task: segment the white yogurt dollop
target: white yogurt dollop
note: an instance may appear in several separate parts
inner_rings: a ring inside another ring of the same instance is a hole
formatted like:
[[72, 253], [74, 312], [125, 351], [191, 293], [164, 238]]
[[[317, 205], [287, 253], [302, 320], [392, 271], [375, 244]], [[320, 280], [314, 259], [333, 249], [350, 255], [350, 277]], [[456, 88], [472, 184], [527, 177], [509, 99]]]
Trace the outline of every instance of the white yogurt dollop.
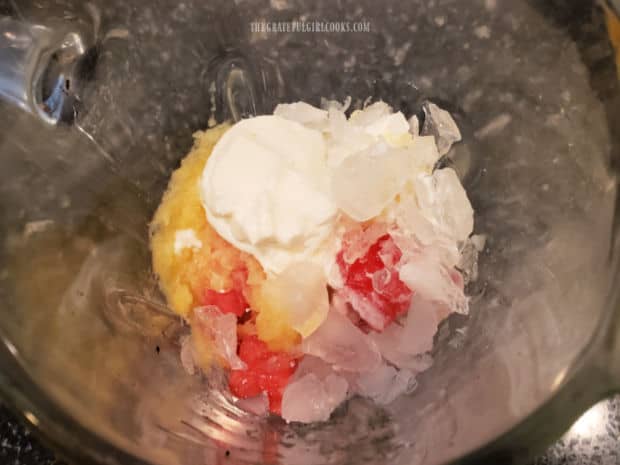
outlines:
[[222, 237], [240, 249], [255, 256], [267, 272], [279, 273], [294, 262], [313, 259], [323, 246], [332, 229], [337, 210], [330, 193], [330, 176], [326, 161], [326, 146], [321, 132], [275, 115], [267, 115], [240, 121], [224, 134], [213, 150], [200, 180], [200, 191], [203, 205], [210, 223]]

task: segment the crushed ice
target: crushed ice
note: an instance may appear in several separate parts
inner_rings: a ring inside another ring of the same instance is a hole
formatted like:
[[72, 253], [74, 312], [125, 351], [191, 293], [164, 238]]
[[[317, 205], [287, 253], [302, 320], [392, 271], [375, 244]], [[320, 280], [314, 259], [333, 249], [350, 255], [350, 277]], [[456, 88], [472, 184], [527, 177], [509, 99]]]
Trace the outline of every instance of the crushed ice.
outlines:
[[[484, 236], [470, 236], [473, 230], [473, 209], [455, 171], [449, 168], [434, 170], [437, 163], [462, 136], [451, 114], [429, 101], [423, 105], [425, 116], [422, 128], [416, 115], [408, 119], [383, 102], [376, 102], [354, 112], [347, 119], [350, 98], [344, 104], [323, 99], [320, 109], [300, 102], [277, 107], [274, 113], [327, 133], [326, 156], [332, 171], [332, 190], [337, 207], [351, 220], [341, 238], [344, 262], [351, 264], [364, 255], [381, 236], [390, 233], [394, 240], [388, 243], [403, 252], [399, 263], [392, 263], [393, 250], [379, 256], [386, 266], [396, 266], [399, 278], [414, 292], [409, 311], [382, 331], [363, 332], [356, 324], [361, 320], [376, 328], [384, 327], [386, 318], [368, 301], [346, 290], [340, 277], [329, 282], [340, 290], [332, 298], [330, 309], [321, 325], [301, 342], [301, 350], [305, 355], [294, 377], [284, 392], [282, 414], [287, 421], [325, 421], [343, 400], [355, 394], [370, 398], [379, 404], [388, 404], [398, 396], [412, 391], [416, 385], [416, 375], [432, 366], [431, 352], [439, 324], [452, 313], [468, 313], [468, 300], [464, 293], [464, 284], [477, 276], [477, 256], [484, 247]], [[372, 286], [378, 293], [389, 285], [390, 273], [383, 269], [372, 274]]]
[[448, 153], [453, 144], [460, 141], [462, 137], [459, 129], [456, 123], [450, 113], [431, 102], [425, 102], [423, 109], [425, 116], [424, 124], [422, 128], [421, 135], [434, 135], [439, 153], [442, 156]]
[[208, 346], [212, 347], [216, 355], [220, 357], [228, 363], [231, 369], [242, 370], [247, 368], [246, 364], [237, 356], [237, 317], [233, 314], [223, 314], [216, 306], [196, 307], [193, 312], [194, 318], [192, 338], [204, 338], [205, 342]]

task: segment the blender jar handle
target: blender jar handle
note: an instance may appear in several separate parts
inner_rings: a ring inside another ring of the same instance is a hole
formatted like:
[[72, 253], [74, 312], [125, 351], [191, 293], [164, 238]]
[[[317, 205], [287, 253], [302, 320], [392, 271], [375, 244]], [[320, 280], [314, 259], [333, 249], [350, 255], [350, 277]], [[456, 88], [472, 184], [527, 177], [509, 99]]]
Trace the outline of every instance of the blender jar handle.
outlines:
[[84, 39], [85, 35], [79, 31], [62, 26], [55, 28], [30, 23], [5, 16], [0, 16], [0, 99], [17, 106], [39, 117], [44, 121], [52, 125], [73, 120], [75, 104], [77, 99], [75, 91], [76, 85], [79, 81], [81, 64], [88, 58], [91, 49]]

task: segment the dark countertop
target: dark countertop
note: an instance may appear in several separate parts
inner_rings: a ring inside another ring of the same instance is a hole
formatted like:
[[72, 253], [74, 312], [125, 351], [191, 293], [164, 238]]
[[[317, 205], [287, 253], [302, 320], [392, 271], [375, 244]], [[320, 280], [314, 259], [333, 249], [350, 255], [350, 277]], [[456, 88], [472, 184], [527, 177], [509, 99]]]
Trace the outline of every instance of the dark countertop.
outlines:
[[[607, 465], [620, 464], [620, 395], [610, 400], [599, 403], [582, 416], [562, 438], [548, 449], [546, 453], [534, 461], [533, 465], [588, 465], [592, 464]], [[54, 458], [54, 454], [40, 443], [15, 417], [6, 407], [0, 406], [0, 463], [8, 465], [66, 465]]]
[[609, 400], [599, 403], [586, 412], [557, 443], [550, 447], [545, 454], [535, 461], [533, 465], [588, 465], [592, 464], [607, 465], [620, 464], [620, 395]]
[[55, 459], [54, 454], [46, 448], [35, 438], [31, 434], [15, 417], [5, 406], [0, 406], [0, 463], [8, 465], [61, 465], [61, 462]]

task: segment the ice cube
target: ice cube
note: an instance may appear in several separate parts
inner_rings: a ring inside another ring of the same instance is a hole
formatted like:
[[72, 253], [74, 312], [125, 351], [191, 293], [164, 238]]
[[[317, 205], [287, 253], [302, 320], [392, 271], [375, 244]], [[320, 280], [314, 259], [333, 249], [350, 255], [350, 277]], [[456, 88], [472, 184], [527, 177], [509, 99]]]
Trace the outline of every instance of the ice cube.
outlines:
[[434, 138], [431, 136], [421, 136], [417, 137], [414, 137], [407, 147], [407, 151], [411, 154], [411, 158], [413, 163], [414, 169], [428, 174], [432, 173], [433, 169], [440, 157]]
[[328, 119], [328, 112], [324, 110], [315, 107], [307, 103], [299, 101], [294, 103], [277, 105], [273, 114], [289, 120], [294, 121], [313, 129], [323, 130], [327, 127]]
[[403, 147], [408, 145], [412, 140], [412, 136], [409, 131], [409, 124], [404, 116], [401, 112], [391, 113], [391, 108], [382, 102], [378, 102], [359, 112], [355, 112], [350, 119], [350, 124], [363, 130], [364, 133], [373, 137], [375, 141], [384, 141], [394, 147]]
[[333, 107], [328, 110], [328, 120], [327, 159], [328, 165], [334, 169], [349, 157], [366, 149], [374, 143], [375, 139], [370, 135], [364, 132], [363, 129], [352, 124], [348, 121], [345, 114], [341, 111]]
[[415, 192], [407, 186], [405, 190], [401, 192], [397, 202], [394, 202], [386, 208], [386, 215], [389, 221], [396, 224], [398, 228], [395, 234], [391, 234], [402, 252], [411, 247], [413, 243], [430, 244], [435, 240], [437, 233], [431, 222], [422, 213], [419, 208], [416, 198]]
[[297, 368], [284, 393], [282, 413], [284, 418], [290, 421], [297, 421], [306, 422], [326, 420], [334, 409], [347, 398], [349, 387], [345, 377], [334, 371], [333, 367], [317, 357], [306, 355], [302, 359]]
[[397, 263], [402, 254], [402, 252], [398, 246], [394, 241], [391, 235], [389, 240], [383, 240], [380, 245], [378, 255], [381, 261], [385, 267], [390, 269], [394, 267]]
[[368, 225], [361, 225], [357, 223], [343, 235], [342, 240], [343, 258], [346, 264], [351, 264], [365, 255], [370, 247], [382, 236], [388, 233], [388, 226], [384, 223], [376, 221]]
[[374, 303], [364, 296], [349, 288], [345, 287], [337, 293], [347, 301], [358, 315], [371, 327], [378, 330], [383, 330], [389, 322], [387, 315], [381, 312]]
[[390, 149], [383, 155], [373, 155], [373, 148], [346, 158], [334, 171], [332, 179], [332, 190], [337, 207], [339, 208], [351, 218], [357, 221], [367, 221], [379, 215], [401, 190], [411, 174], [411, 159], [404, 150]]
[[390, 403], [397, 397], [405, 393], [411, 392], [416, 387], [415, 377], [415, 373], [407, 369], [400, 370], [384, 363], [374, 371], [369, 373], [363, 373], [356, 377], [353, 386], [355, 390], [359, 395], [370, 398], [379, 405], [386, 405]]
[[414, 294], [410, 308], [407, 315], [400, 324], [393, 324], [387, 327], [383, 333], [373, 333], [372, 336], [384, 358], [399, 368], [408, 369], [415, 372], [428, 368], [427, 362], [419, 357], [430, 352], [433, 346], [433, 340], [439, 324], [449, 313], [446, 307], [438, 303], [426, 300]]
[[421, 213], [431, 222], [438, 231], [458, 241], [464, 241], [473, 232], [473, 210], [466, 193], [455, 171], [449, 167], [441, 170], [437, 170], [431, 175], [420, 175], [415, 178], [414, 185]]
[[458, 264], [460, 260], [460, 253], [456, 242], [446, 237], [438, 236], [435, 242], [429, 246], [425, 248], [425, 252], [433, 256], [449, 270], [453, 270]]
[[365, 130], [367, 133], [377, 137], [387, 135], [399, 135], [408, 133], [409, 129], [409, 125], [402, 112], [398, 112], [383, 116], [370, 124], [366, 125]]
[[255, 397], [243, 399], [239, 399], [236, 401], [236, 405], [243, 410], [251, 413], [258, 416], [266, 416], [269, 411], [269, 401], [267, 395], [264, 393], [259, 394], [261, 395]]
[[344, 160], [365, 150], [374, 145], [373, 150], [375, 154], [381, 153], [381, 143], [386, 147], [407, 147], [413, 139], [409, 131], [409, 124], [401, 112], [393, 113], [390, 107], [383, 102], [377, 102], [362, 110], [355, 111], [348, 120], [341, 105], [332, 101], [324, 101], [324, 107], [328, 112], [328, 128], [327, 155], [328, 165], [333, 168], [339, 166]]
[[333, 411], [337, 407], [346, 399], [348, 390], [348, 383], [343, 377], [335, 374], [330, 374], [323, 380], [313, 373], [308, 373], [302, 377], [291, 381], [284, 390], [282, 401], [282, 418], [289, 422], [293, 421], [305, 423], [327, 421]]
[[[414, 221], [403, 227], [403, 223], [397, 222], [402, 229], [395, 230], [390, 233], [395, 245], [399, 248], [402, 254], [399, 263], [405, 263], [412, 260], [416, 260], [419, 255], [423, 253], [432, 256], [434, 260], [441, 264], [448, 269], [452, 269], [458, 264], [461, 257], [456, 241], [435, 231], [430, 223], [414, 208], [403, 215], [411, 215], [408, 217]], [[410, 234], [410, 227], [415, 227], [416, 234]], [[425, 240], [420, 240], [421, 236]], [[418, 224], [417, 228], [414, 224]]]
[[[403, 327], [397, 324], [391, 324], [381, 333], [371, 333], [370, 336], [376, 344], [384, 358], [392, 364], [400, 369], [406, 369], [413, 373], [419, 373], [429, 368], [432, 364], [432, 359], [429, 353], [418, 353], [417, 342], [409, 341], [405, 340], [405, 332]], [[410, 348], [408, 342], [412, 342], [413, 344]]]
[[422, 128], [421, 135], [430, 135], [434, 136], [440, 156], [447, 154], [453, 144], [461, 140], [461, 133], [456, 123], [449, 112], [442, 109], [435, 104], [430, 102], [423, 103], [423, 110], [425, 114], [425, 120]]
[[399, 271], [399, 277], [414, 293], [424, 299], [442, 304], [447, 307], [449, 311], [464, 314], [468, 314], [468, 302], [461, 286], [461, 281], [456, 279], [457, 270], [446, 268], [440, 261], [440, 257], [427, 253], [422, 252], [416, 256], [401, 263]]
[[300, 379], [306, 375], [312, 373], [322, 380], [331, 374], [337, 374], [334, 370], [332, 366], [320, 358], [306, 354], [301, 360], [293, 376], [292, 380], [296, 380]]
[[216, 354], [226, 361], [230, 365], [231, 369], [242, 370], [247, 368], [246, 364], [237, 356], [237, 317], [233, 314], [223, 314], [216, 306], [207, 306], [205, 307], [198, 307], [193, 310], [193, 314], [192, 331], [197, 332], [191, 337], [204, 337], [211, 342]]
[[414, 355], [422, 354], [431, 351], [433, 346], [433, 339], [437, 331], [439, 323], [448, 315], [446, 308], [435, 302], [430, 301], [415, 295], [412, 300], [410, 308], [405, 321], [399, 347], [401, 351]]
[[277, 302], [288, 317], [290, 326], [298, 332], [303, 337], [308, 337], [326, 320], [329, 308], [329, 300], [326, 280], [322, 266], [311, 262], [297, 262], [289, 266], [281, 273], [267, 280], [263, 286], [263, 291], [272, 302]]
[[381, 356], [374, 342], [368, 337], [345, 316], [335, 311], [330, 311], [326, 320], [312, 335], [302, 341], [301, 348], [304, 353], [315, 356], [332, 365], [337, 369], [357, 372], [374, 370], [381, 363]]
[[392, 112], [392, 108], [384, 102], [378, 101], [366, 107], [362, 110], [354, 111], [349, 120], [354, 125], [365, 128], [371, 125], [384, 117], [389, 116]]
[[473, 235], [462, 244], [460, 249], [461, 257], [458, 266], [462, 273], [464, 279], [464, 283], [466, 284], [477, 280], [478, 276], [478, 257], [480, 252], [484, 249], [486, 238], [484, 235]]

